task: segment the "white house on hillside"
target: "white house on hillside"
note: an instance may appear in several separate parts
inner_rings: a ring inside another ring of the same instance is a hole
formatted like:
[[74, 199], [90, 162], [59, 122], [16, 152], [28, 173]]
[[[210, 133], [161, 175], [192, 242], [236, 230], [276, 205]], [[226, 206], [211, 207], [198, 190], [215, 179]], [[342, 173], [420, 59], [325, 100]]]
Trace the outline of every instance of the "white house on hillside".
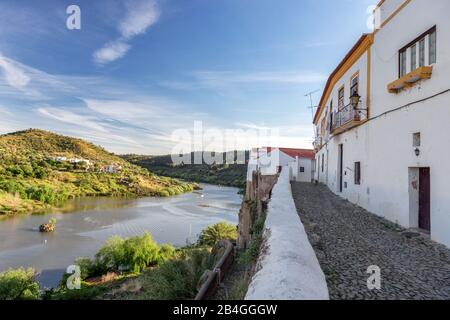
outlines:
[[247, 180], [251, 182], [253, 173], [259, 169], [262, 175], [275, 175], [281, 171], [284, 168], [290, 172], [290, 177], [291, 181], [312, 182], [312, 173], [314, 161], [314, 150], [264, 147], [264, 148], [253, 149], [250, 156], [247, 173]]
[[379, 3], [376, 11], [380, 17], [380, 27], [373, 33], [363, 35], [329, 77], [314, 119], [316, 138], [315, 143], [317, 168], [314, 179], [326, 184], [334, 192], [376, 214], [408, 228], [419, 228], [431, 233], [431, 238], [450, 247], [450, 198], [447, 193], [450, 174], [450, 141], [450, 18], [450, 0], [384, 0]]

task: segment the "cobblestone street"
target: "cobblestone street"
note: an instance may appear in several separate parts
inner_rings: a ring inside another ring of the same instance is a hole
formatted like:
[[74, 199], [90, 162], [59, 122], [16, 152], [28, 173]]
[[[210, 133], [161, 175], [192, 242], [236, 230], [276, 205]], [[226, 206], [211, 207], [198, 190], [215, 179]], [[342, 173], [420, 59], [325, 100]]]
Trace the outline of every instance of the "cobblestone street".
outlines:
[[[433, 242], [423, 235], [399, 227], [362, 209], [335, 195], [325, 186], [306, 183], [292, 183], [292, 191], [297, 209], [326, 277], [331, 299], [450, 299], [450, 251], [443, 246]], [[367, 268], [373, 265], [379, 266], [381, 270], [381, 290], [368, 290], [367, 285], [368, 274]]]

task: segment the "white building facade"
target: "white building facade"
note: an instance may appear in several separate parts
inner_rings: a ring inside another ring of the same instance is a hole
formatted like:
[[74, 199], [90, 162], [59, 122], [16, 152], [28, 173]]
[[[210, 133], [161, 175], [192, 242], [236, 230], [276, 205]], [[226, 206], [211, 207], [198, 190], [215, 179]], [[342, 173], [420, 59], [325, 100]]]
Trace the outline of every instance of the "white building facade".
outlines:
[[329, 78], [314, 120], [315, 130], [316, 168], [314, 179], [327, 185], [334, 192], [371, 212], [407, 228], [418, 228], [430, 232], [432, 239], [450, 247], [450, 198], [447, 194], [448, 183], [447, 179], [450, 175], [450, 150], [445, 147], [450, 145], [450, 18], [450, 0], [386, 0], [380, 2], [376, 10], [380, 18], [379, 28], [374, 33], [363, 35]]
[[266, 176], [275, 175], [285, 168], [289, 171], [290, 181], [307, 182], [311, 182], [313, 177], [314, 154], [313, 150], [281, 148], [263, 147], [265, 148], [261, 148], [253, 149], [250, 155], [250, 159], [248, 164], [247, 177], [247, 181], [252, 181], [253, 172], [259, 171], [261, 174]]

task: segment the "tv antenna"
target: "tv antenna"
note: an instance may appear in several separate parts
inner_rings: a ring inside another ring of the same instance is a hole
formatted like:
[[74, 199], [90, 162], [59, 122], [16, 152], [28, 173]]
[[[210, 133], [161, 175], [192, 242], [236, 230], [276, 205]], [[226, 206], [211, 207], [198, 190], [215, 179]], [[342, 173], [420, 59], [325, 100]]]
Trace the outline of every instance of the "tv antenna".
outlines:
[[312, 95], [320, 91], [320, 89], [317, 90], [313, 91], [308, 93], [303, 96], [308, 97], [309, 97], [310, 103], [310, 107], [309, 105], [308, 109], [311, 109], [312, 117], [314, 120], [314, 109], [318, 107], [313, 105]]

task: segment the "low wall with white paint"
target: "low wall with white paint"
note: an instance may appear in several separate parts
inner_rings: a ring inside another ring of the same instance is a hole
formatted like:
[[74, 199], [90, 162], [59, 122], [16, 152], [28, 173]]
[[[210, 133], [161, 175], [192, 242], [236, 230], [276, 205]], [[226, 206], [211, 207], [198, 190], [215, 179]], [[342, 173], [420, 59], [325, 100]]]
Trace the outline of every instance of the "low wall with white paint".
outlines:
[[299, 217], [292, 196], [288, 167], [284, 167], [272, 192], [272, 197], [268, 206], [264, 237], [265, 245], [258, 261], [257, 272], [252, 279], [245, 300], [329, 300], [329, 295], [325, 277]]

